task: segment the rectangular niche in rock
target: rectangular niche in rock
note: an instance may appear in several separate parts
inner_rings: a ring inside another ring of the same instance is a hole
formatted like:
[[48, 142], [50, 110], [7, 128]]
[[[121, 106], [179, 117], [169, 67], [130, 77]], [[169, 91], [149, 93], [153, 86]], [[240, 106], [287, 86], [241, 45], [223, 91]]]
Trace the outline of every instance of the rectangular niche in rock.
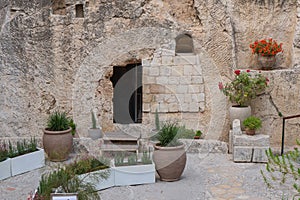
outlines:
[[76, 14], [76, 18], [84, 18], [84, 13], [83, 4], [76, 4], [75, 6]]

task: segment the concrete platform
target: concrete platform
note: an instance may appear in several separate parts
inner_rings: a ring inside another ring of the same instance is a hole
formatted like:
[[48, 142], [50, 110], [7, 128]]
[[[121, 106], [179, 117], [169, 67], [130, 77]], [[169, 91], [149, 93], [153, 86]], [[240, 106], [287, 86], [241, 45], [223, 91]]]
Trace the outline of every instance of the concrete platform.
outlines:
[[[282, 195], [282, 191], [278, 190], [271, 190], [267, 188], [259, 171], [265, 169], [265, 164], [247, 163], [233, 163], [231, 155], [227, 154], [213, 153], [188, 153], [186, 168], [180, 181], [172, 182], [162, 182], [157, 178], [156, 183], [152, 184], [136, 186], [127, 186], [110, 188], [99, 192], [102, 200], [115, 200], [119, 199], [126, 200], [150, 200], [154, 199], [161, 200], [180, 200], [184, 199], [191, 200], [268, 200], [281, 199]], [[41, 174], [53, 167], [53, 163], [47, 163], [46, 167], [4, 180], [0, 182], [0, 200], [25, 200], [29, 192], [33, 191], [37, 187]], [[286, 190], [283, 192], [291, 198], [292, 190]]]

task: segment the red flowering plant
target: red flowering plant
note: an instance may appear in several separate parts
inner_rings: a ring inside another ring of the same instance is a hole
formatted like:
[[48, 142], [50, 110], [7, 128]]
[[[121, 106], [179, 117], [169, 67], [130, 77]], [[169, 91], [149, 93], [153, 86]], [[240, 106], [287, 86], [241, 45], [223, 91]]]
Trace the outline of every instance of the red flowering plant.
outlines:
[[262, 56], [275, 56], [277, 53], [282, 52], [283, 52], [282, 45], [282, 43], [278, 44], [276, 41], [271, 38], [267, 39], [259, 40], [256, 41], [252, 44], [250, 44], [250, 48], [252, 49], [252, 53], [255, 54], [259, 54]]
[[249, 70], [243, 71], [239, 70], [235, 70], [235, 79], [230, 82], [225, 84], [224, 86], [222, 82], [219, 83], [219, 88], [225, 95], [229, 97], [229, 100], [233, 103], [239, 104], [237, 105], [240, 106], [245, 106], [249, 105], [251, 99], [254, 99], [259, 93], [263, 92], [266, 87], [267, 87], [269, 80], [260, 73], [256, 73], [254, 74]]

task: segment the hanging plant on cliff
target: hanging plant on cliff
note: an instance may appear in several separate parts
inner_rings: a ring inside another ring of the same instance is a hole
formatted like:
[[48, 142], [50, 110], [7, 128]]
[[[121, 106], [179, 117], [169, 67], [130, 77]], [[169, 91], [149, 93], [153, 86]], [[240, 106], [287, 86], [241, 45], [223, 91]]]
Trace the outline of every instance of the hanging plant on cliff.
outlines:
[[252, 53], [254, 54], [258, 54], [262, 56], [275, 56], [277, 53], [282, 52], [283, 52], [282, 45], [282, 43], [278, 44], [276, 41], [271, 38], [267, 39], [264, 39], [255, 41], [253, 44], [250, 44], [250, 48], [252, 49]]
[[252, 75], [250, 70], [246, 70], [246, 72], [239, 70], [235, 70], [235, 79], [230, 82], [225, 84], [224, 86], [222, 82], [219, 83], [219, 88], [225, 95], [229, 97], [229, 99], [233, 104], [237, 104], [239, 106], [247, 106], [250, 102], [250, 100], [256, 98], [256, 97], [259, 93], [263, 92], [266, 87], [267, 87], [269, 80], [260, 73], [253, 74]]

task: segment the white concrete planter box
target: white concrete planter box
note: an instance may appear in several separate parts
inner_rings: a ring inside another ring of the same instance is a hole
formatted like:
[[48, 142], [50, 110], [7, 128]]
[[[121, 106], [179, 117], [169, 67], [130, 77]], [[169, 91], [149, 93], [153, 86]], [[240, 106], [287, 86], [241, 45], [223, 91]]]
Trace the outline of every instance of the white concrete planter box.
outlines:
[[[114, 169], [112, 168], [107, 168], [109, 169], [105, 169], [80, 175], [79, 176], [80, 179], [84, 179], [84, 181], [89, 182], [94, 182], [95, 186], [95, 187], [97, 190], [101, 190], [109, 188], [115, 186], [114, 177], [115, 177], [114, 173]], [[102, 177], [99, 181], [95, 182], [95, 178], [93, 178], [94, 175], [97, 176], [97, 173], [102, 173], [100, 172], [105, 172], [109, 173], [109, 175], [107, 179], [102, 179]]]
[[45, 166], [45, 160], [44, 151], [43, 149], [39, 149], [38, 151], [33, 152], [23, 155], [12, 158], [11, 159], [11, 175], [14, 176], [20, 174], [36, 169], [40, 168], [44, 166]]
[[0, 163], [0, 180], [2, 180], [10, 177], [11, 175], [11, 160], [12, 159], [8, 158], [7, 159], [1, 162]]
[[114, 167], [115, 173], [115, 186], [119, 186], [136, 185], [142, 184], [155, 183], [155, 165], [153, 164], [149, 164], [145, 165], [140, 165], [124, 166]]

